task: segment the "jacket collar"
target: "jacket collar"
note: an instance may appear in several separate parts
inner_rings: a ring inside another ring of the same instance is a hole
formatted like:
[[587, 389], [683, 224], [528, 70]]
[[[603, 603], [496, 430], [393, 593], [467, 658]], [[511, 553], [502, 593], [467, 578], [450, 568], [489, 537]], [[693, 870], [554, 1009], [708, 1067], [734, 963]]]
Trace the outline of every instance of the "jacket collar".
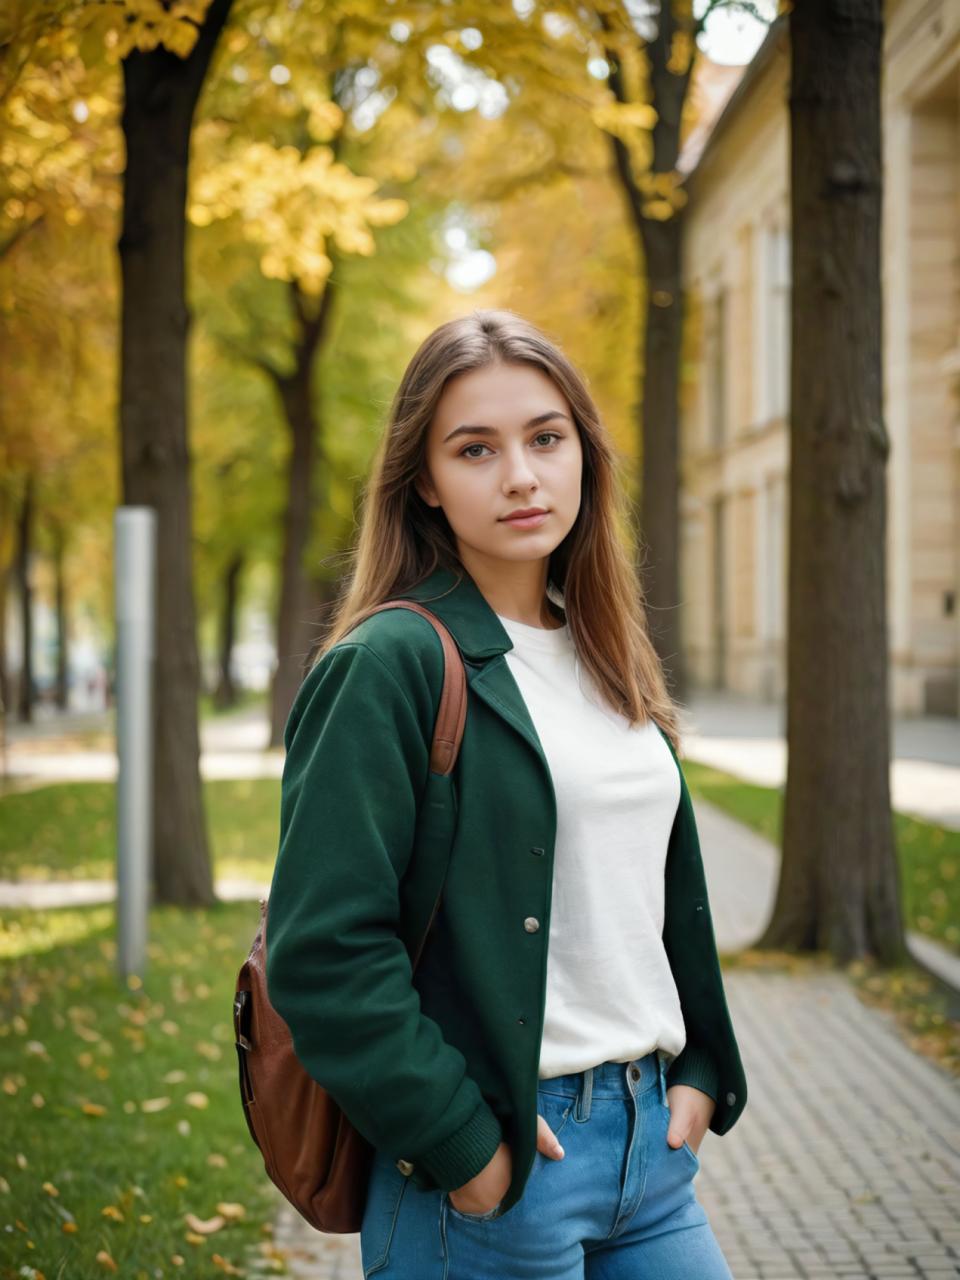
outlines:
[[[539, 757], [554, 805], [555, 800], [549, 766], [535, 727], [518, 685], [502, 655], [514, 647], [512, 640], [475, 582], [464, 568], [458, 572], [440, 566], [412, 588], [397, 593], [393, 598], [412, 599], [424, 604], [447, 626], [465, 659], [491, 659], [478, 668], [467, 669], [469, 686], [525, 738]], [[682, 795], [687, 789], [679, 760], [670, 739], [658, 724], [658, 730], [668, 746], [680, 773]]]
[[477, 585], [465, 569], [456, 572], [449, 568], [439, 567], [413, 587], [399, 593], [397, 598], [413, 599], [429, 608], [449, 629], [463, 656], [468, 659], [483, 659], [502, 654], [513, 648], [513, 642]]

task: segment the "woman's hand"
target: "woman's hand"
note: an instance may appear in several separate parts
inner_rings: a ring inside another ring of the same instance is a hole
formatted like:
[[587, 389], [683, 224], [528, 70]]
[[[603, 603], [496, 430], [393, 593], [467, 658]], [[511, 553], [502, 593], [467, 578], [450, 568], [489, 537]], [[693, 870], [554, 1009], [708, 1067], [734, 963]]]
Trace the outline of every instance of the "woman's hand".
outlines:
[[[501, 1143], [488, 1165], [470, 1181], [454, 1191], [448, 1193], [448, 1198], [457, 1210], [470, 1214], [485, 1214], [498, 1205], [505, 1196], [512, 1179], [512, 1156], [508, 1144]], [[548, 1157], [559, 1160], [564, 1157], [563, 1149], [544, 1117], [538, 1114], [537, 1150]]]
[[477, 1215], [484, 1214], [493, 1209], [504, 1197], [512, 1179], [512, 1156], [509, 1145], [502, 1141], [488, 1164], [468, 1182], [448, 1193], [448, 1199], [459, 1212]]
[[696, 1154], [714, 1113], [716, 1102], [711, 1096], [693, 1086], [679, 1084], [668, 1087], [667, 1094], [670, 1117], [667, 1139], [669, 1146], [676, 1148], [681, 1147], [685, 1139]]

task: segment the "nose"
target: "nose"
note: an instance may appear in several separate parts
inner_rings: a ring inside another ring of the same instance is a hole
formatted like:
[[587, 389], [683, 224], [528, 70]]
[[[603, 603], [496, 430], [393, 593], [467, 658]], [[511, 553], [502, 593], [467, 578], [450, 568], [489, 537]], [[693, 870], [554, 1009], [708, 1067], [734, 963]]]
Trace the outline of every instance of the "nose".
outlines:
[[523, 445], [507, 450], [504, 455], [504, 490], [509, 493], [538, 487], [538, 480], [535, 471], [530, 462]]

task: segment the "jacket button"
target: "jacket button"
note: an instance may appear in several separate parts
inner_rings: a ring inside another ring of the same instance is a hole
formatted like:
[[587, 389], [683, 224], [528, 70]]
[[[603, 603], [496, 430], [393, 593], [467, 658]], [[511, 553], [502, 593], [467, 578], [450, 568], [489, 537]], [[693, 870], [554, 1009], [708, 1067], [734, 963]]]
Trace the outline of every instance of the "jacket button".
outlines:
[[538, 856], [543, 856], [545, 851], [542, 847], [532, 847], [530, 851], [533, 855]]
[[726, 1095], [726, 1101], [729, 1105], [733, 1105], [736, 1101], [736, 1094], [733, 1092], [728, 1092]]
[[406, 1159], [401, 1159], [396, 1160], [396, 1166], [405, 1176], [409, 1176], [413, 1172], [414, 1164]]
[[534, 933], [538, 931], [540, 926], [539, 921], [534, 917], [527, 917], [524, 921], [524, 928], [529, 933]]

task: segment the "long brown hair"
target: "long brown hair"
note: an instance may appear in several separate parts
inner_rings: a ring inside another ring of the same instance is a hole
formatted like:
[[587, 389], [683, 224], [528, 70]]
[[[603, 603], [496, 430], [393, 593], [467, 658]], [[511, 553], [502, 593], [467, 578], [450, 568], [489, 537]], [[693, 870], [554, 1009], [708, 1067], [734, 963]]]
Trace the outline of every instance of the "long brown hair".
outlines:
[[457, 374], [498, 363], [531, 364], [550, 377], [568, 401], [581, 439], [583, 459], [581, 503], [575, 524], [550, 556], [548, 577], [563, 593], [566, 617], [579, 659], [611, 706], [635, 724], [656, 720], [679, 752], [678, 709], [668, 693], [660, 660], [648, 635], [642, 589], [631, 566], [624, 539], [629, 526], [627, 493], [620, 476], [621, 461], [583, 379], [563, 353], [534, 325], [507, 309], [479, 309], [436, 327], [415, 352], [399, 384], [364, 493], [353, 568], [344, 591], [334, 605], [314, 663], [351, 630], [370, 607], [404, 592], [440, 566], [463, 572], [452, 531], [442, 510], [425, 503], [413, 484], [424, 465], [428, 432], [445, 384]]

